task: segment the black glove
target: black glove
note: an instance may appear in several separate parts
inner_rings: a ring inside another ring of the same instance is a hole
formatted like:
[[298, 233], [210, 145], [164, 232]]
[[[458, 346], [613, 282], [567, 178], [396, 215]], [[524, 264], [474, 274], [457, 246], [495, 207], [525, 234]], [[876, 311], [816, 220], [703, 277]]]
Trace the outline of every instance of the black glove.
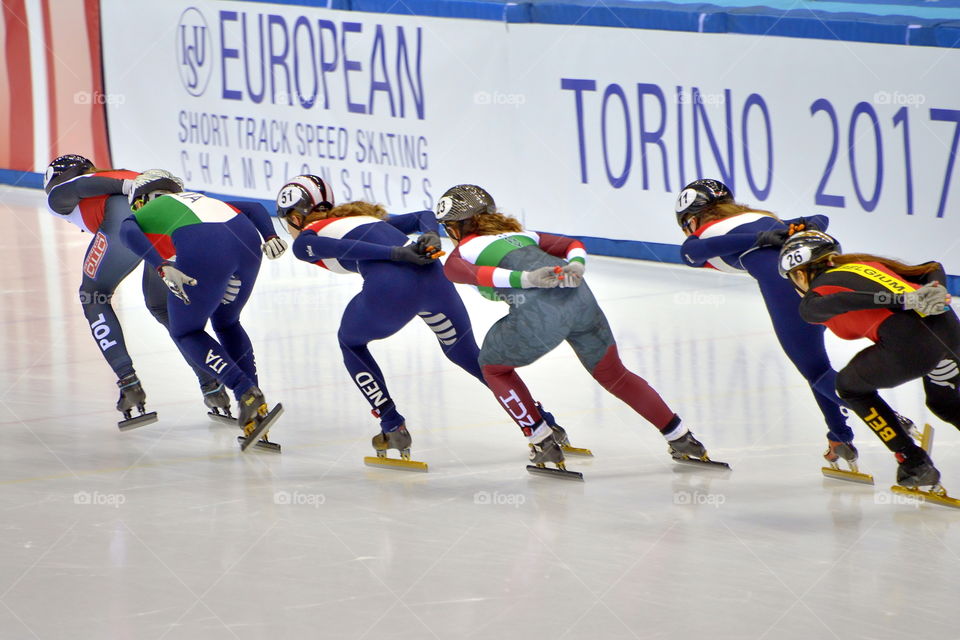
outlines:
[[391, 251], [391, 261], [406, 262], [421, 265], [429, 264], [435, 261], [435, 258], [421, 254], [417, 249], [417, 245], [409, 244], [411, 245], [393, 247]]
[[782, 247], [786, 240], [789, 234], [787, 228], [782, 228], [778, 229], [774, 229], [757, 233], [756, 242], [756, 246], [761, 247]]
[[429, 231], [422, 234], [417, 240], [416, 245], [417, 251], [423, 255], [433, 258], [438, 258], [446, 253], [441, 250], [441, 241], [439, 235], [435, 232]]

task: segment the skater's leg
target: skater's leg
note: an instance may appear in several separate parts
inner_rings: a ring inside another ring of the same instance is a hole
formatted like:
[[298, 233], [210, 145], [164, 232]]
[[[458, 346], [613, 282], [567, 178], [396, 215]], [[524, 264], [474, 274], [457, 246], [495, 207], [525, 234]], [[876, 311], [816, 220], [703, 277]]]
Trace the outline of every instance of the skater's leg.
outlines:
[[343, 315], [338, 337], [344, 363], [353, 381], [367, 400], [375, 416], [379, 417], [382, 432], [394, 431], [404, 423], [404, 417], [399, 413], [387, 387], [383, 374], [368, 348], [369, 341], [387, 337], [397, 332], [416, 315], [416, 310], [399, 308], [395, 305], [385, 304], [383, 299], [377, 296], [378, 287], [391, 285], [387, 280], [373, 285], [368, 279], [363, 290], [348, 303]]
[[825, 326], [807, 323], [800, 317], [798, 309], [800, 297], [793, 295], [784, 295], [784, 288], [780, 282], [774, 291], [761, 289], [776, 336], [784, 352], [808, 383], [828, 427], [827, 439], [836, 442], [852, 442], [854, 436], [841, 409], [845, 404], [836, 392], [836, 373], [831, 366], [824, 342]]
[[557, 346], [564, 339], [565, 327], [558, 327], [552, 332], [547, 323], [538, 320], [537, 316], [544, 312], [533, 308], [512, 308], [510, 314], [494, 323], [485, 337], [480, 352], [479, 360], [485, 381], [503, 408], [531, 441], [544, 438], [551, 433], [549, 427], [543, 419], [527, 387], [517, 374], [514, 368], [530, 364]]
[[83, 311], [95, 340], [104, 357], [119, 379], [127, 377], [134, 373], [134, 368], [125, 344], [122, 328], [112, 306], [112, 297], [119, 283], [140, 263], [140, 259], [120, 242], [116, 234], [109, 235], [113, 222], [105, 218], [104, 229], [96, 233], [89, 246], [83, 262], [83, 273], [79, 296]]
[[646, 380], [627, 369], [622, 362], [607, 319], [591, 295], [585, 302], [581, 317], [574, 331], [567, 337], [567, 341], [573, 349], [581, 363], [606, 390], [624, 402], [652, 424], [669, 440], [674, 440], [686, 434], [686, 428], [681, 426], [681, 420]]
[[438, 280], [429, 279], [421, 290], [421, 299], [425, 300], [425, 309], [418, 314], [436, 335], [446, 357], [482, 382], [486, 383], [478, 361], [479, 351], [468, 314], [452, 283], [440, 272]]
[[[153, 317], [169, 332], [169, 317], [167, 307], [167, 298], [169, 290], [163, 282], [156, 270], [145, 264], [143, 269], [142, 282], [141, 282], [145, 305]], [[201, 387], [205, 387], [217, 383], [217, 379], [205, 369], [194, 364], [177, 344], [178, 349], [186, 362], [193, 370]]]
[[248, 301], [255, 285], [260, 266], [259, 253], [255, 256], [241, 255], [241, 264], [228, 282], [228, 293], [211, 317], [211, 325], [223, 347], [244, 373], [253, 381], [254, 385], [259, 385], [253, 347], [248, 335], [240, 322], [240, 314]]

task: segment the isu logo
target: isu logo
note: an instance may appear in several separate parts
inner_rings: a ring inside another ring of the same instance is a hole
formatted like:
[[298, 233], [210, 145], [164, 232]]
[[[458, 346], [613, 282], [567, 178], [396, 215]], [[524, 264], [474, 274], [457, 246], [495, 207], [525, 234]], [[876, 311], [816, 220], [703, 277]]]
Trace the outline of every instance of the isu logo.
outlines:
[[178, 67], [183, 86], [190, 95], [199, 96], [203, 94], [211, 77], [213, 64], [213, 50], [211, 33], [203, 14], [194, 7], [189, 7], [181, 15], [178, 25], [176, 40], [176, 51]]
[[108, 248], [108, 241], [105, 235], [98, 231], [91, 244], [84, 262], [83, 272], [88, 277], [95, 280], [102, 260]]

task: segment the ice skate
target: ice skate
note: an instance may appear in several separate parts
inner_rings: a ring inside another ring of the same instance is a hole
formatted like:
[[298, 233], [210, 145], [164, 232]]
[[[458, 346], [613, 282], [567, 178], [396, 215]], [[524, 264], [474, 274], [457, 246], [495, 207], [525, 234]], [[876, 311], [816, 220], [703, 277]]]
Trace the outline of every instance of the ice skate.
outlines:
[[[910, 436], [919, 442], [922, 448], [927, 449], [927, 448], [923, 443], [926, 431], [922, 433], [913, 421], [907, 417], [894, 411], [900, 427]], [[928, 424], [925, 428], [932, 429]]]
[[258, 448], [280, 452], [280, 444], [269, 441], [268, 436], [269, 429], [276, 420], [283, 412], [283, 406], [279, 403], [270, 411], [262, 393], [255, 385], [242, 395], [239, 402], [239, 415], [237, 420], [245, 434], [236, 438], [241, 446], [241, 450], [245, 452], [254, 442]]
[[[372, 438], [372, 444], [376, 453], [375, 457], [364, 457], [364, 463], [369, 466], [421, 472], [428, 472], [428, 465], [424, 462], [411, 460], [410, 447], [412, 443], [412, 439], [405, 425], [401, 425], [393, 431], [379, 433]], [[391, 449], [397, 449], [400, 455], [400, 459], [387, 457], [387, 452]]]
[[[551, 426], [551, 434], [538, 443], [529, 443], [530, 451], [529, 459], [533, 464], [527, 466], [528, 473], [578, 481], [583, 481], [582, 473], [567, 470], [565, 466], [563, 451], [556, 433]], [[556, 468], [550, 468], [545, 465], [549, 463], [555, 464]]]
[[[125, 431], [140, 427], [157, 422], [158, 418], [156, 412], [146, 413], [145, 408], [146, 395], [136, 374], [130, 374], [116, 382], [120, 390], [120, 395], [116, 407], [124, 416], [124, 420], [118, 422], [118, 427], [121, 431]], [[135, 406], [141, 415], [133, 417], [131, 412]]]
[[212, 420], [233, 426], [237, 424], [236, 418], [232, 415], [231, 408], [230, 398], [224, 386], [216, 380], [201, 387], [204, 403], [209, 408], [208, 415]]
[[561, 426], [557, 424], [552, 414], [546, 411], [540, 403], [535, 403], [542, 418], [553, 431], [562, 450], [565, 454], [579, 456], [592, 457], [593, 455], [590, 449], [574, 447], [570, 445], [569, 439], [565, 431]]
[[684, 436], [668, 442], [668, 451], [673, 459], [679, 463], [716, 468], [720, 470], [730, 470], [729, 464], [724, 462], [714, 461], [710, 459], [704, 446], [688, 431]]
[[[949, 496], [946, 489], [940, 484], [940, 473], [933, 464], [926, 450], [919, 448], [907, 454], [897, 453], [896, 457], [899, 464], [897, 475], [897, 484], [891, 487], [892, 492], [933, 503], [955, 508], [960, 508], [960, 500]], [[930, 487], [924, 490], [920, 487]]]
[[[875, 480], [872, 475], [860, 472], [857, 464], [858, 456], [858, 451], [852, 443], [829, 441], [828, 450], [824, 453], [824, 457], [830, 466], [821, 468], [822, 474], [829, 478], [858, 483], [873, 485]], [[849, 469], [842, 469], [838, 463], [842, 459], [847, 462]]]

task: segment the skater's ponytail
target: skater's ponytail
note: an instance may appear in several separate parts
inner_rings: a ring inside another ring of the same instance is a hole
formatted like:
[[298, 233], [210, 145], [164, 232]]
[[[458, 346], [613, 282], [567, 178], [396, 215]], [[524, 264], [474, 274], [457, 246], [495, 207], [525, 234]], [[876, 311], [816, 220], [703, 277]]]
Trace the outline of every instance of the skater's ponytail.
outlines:
[[514, 233], [523, 231], [523, 227], [519, 220], [513, 217], [498, 213], [482, 213], [474, 216], [466, 220], [464, 231], [468, 234], [485, 235], [494, 235], [504, 233]]
[[355, 201], [336, 206], [331, 209], [312, 211], [304, 220], [303, 227], [319, 220], [338, 217], [370, 216], [382, 220], [387, 218], [387, 211], [380, 205], [362, 201]]
[[772, 217], [779, 220], [778, 216], [768, 210], [756, 209], [743, 204], [732, 202], [720, 202], [709, 206], [697, 214], [696, 217], [699, 225], [701, 225], [718, 220], [727, 218], [745, 213], [754, 213]]
[[858, 253], [842, 254], [829, 256], [830, 262], [835, 266], [853, 263], [857, 263], [872, 262], [881, 264], [895, 273], [903, 277], [910, 277], [926, 275], [942, 267], [940, 264], [934, 261], [918, 265], [909, 265], [894, 259], [886, 258], [870, 254]]

